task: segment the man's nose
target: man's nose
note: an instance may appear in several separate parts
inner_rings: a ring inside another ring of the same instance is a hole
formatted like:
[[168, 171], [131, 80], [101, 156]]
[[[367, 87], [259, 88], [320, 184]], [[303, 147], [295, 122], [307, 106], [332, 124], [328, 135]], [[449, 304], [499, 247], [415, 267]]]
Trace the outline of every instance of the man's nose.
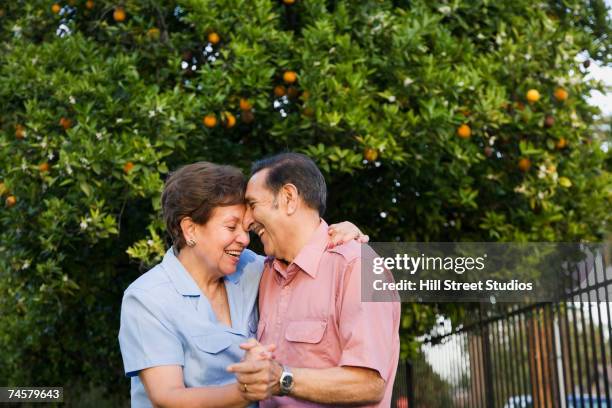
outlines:
[[243, 218], [242, 227], [243, 225], [244, 230], [249, 231], [251, 227], [254, 222], [254, 219], [252, 213], [252, 211], [248, 205], [245, 214]]

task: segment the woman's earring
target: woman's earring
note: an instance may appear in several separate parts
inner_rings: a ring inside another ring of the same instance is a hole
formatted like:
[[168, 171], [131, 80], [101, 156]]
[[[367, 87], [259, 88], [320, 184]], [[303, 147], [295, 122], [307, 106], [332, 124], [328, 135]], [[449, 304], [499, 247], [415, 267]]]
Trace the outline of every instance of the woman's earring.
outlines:
[[187, 242], [187, 244], [189, 247], [193, 247], [197, 244], [196, 243], [193, 239], [189, 239]]

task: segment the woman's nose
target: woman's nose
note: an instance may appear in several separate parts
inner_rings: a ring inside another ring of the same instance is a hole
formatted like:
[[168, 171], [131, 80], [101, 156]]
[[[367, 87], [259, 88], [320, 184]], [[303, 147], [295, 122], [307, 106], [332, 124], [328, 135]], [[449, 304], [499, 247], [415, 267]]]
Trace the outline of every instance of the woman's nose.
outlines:
[[239, 228], [239, 230], [238, 234], [236, 238], [236, 241], [245, 247], [249, 245], [250, 239], [249, 233], [243, 228]]

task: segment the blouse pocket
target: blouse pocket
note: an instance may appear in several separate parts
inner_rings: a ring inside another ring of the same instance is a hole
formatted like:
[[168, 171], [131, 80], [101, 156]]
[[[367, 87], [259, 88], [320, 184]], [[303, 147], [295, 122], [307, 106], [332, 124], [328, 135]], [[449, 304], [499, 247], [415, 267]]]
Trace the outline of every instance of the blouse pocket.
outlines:
[[232, 342], [231, 338], [227, 334], [223, 333], [216, 334], [210, 334], [194, 336], [193, 340], [195, 344], [198, 349], [207, 353], [213, 354], [217, 354], [231, 346]]
[[190, 341], [191, 348], [183, 370], [185, 383], [186, 387], [196, 387], [218, 385], [225, 384], [236, 378], [226, 371], [227, 366], [239, 361], [244, 352], [234, 345], [233, 337], [231, 333], [217, 331], [192, 335]]

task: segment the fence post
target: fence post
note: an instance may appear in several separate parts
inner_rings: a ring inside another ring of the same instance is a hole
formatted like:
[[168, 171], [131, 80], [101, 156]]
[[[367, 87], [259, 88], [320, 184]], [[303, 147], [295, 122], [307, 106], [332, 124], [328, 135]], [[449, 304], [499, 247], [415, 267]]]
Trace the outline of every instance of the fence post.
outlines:
[[493, 371], [491, 363], [491, 350], [490, 345], [489, 326], [485, 323], [482, 328], [483, 364], [485, 392], [485, 396], [486, 404], [487, 408], [494, 408], [495, 400], [494, 396], [493, 381], [493, 375], [497, 375]]
[[414, 379], [413, 366], [409, 359], [405, 359], [405, 366], [407, 382], [407, 386], [408, 408], [415, 408], [414, 401]]

